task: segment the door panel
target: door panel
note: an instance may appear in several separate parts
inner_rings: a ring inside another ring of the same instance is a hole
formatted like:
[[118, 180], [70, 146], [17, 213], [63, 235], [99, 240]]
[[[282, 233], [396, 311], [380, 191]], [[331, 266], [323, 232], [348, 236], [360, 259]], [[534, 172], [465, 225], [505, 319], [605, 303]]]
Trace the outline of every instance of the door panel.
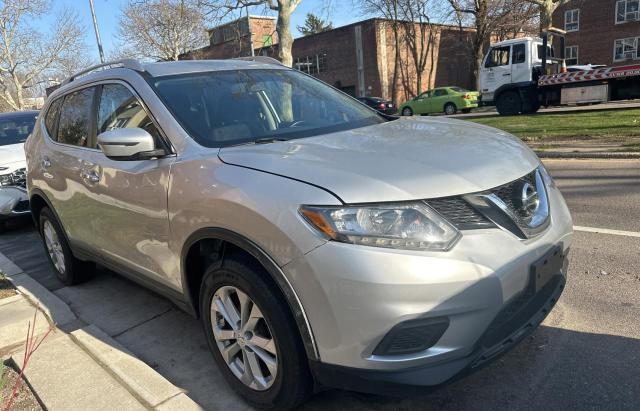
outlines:
[[[95, 151], [90, 159], [84, 165], [84, 182], [92, 191], [95, 199], [92, 209], [95, 215], [90, 224], [94, 234], [91, 248], [102, 252], [106, 258], [147, 276], [166, 285], [170, 285], [167, 279], [168, 263], [171, 256], [168, 246], [169, 229], [167, 209], [167, 190], [170, 168], [175, 158], [134, 161], [117, 161], [109, 159], [101, 151]], [[120, 128], [143, 128], [156, 138], [156, 145], [159, 146], [161, 137], [158, 129], [132, 90], [123, 84], [103, 84], [98, 105], [96, 126], [98, 133]]]
[[62, 102], [56, 135], [50, 137], [56, 141], [45, 140], [46, 149], [43, 155], [39, 160], [43, 178], [43, 188], [59, 218], [69, 238], [73, 243], [85, 245], [89, 243], [93, 235], [89, 222], [92, 217], [92, 211], [91, 206], [93, 193], [84, 183], [82, 179], [82, 171], [85, 167], [87, 159], [95, 151], [90, 147], [94, 134], [91, 111], [94, 100], [95, 87], [89, 87], [69, 93]]
[[482, 90], [483, 95], [491, 96], [492, 97], [494, 92], [502, 85], [511, 83], [511, 69], [510, 64], [511, 46], [502, 46], [498, 47], [492, 47], [489, 51], [486, 57], [480, 73], [481, 76]]

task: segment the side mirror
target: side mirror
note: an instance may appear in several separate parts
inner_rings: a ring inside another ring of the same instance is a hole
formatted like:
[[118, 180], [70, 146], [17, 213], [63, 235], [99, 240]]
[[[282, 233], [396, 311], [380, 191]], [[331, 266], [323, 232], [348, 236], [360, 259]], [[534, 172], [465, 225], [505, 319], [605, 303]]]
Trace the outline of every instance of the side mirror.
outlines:
[[97, 139], [99, 147], [106, 157], [116, 160], [143, 160], [161, 156], [166, 154], [164, 150], [156, 150], [154, 139], [146, 130], [139, 128], [121, 128], [104, 132], [98, 135]]

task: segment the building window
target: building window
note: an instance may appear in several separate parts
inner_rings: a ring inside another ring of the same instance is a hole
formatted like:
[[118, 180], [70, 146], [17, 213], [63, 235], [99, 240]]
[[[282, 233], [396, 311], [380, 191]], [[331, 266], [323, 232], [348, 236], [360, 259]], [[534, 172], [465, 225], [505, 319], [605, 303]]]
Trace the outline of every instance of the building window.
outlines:
[[322, 51], [312, 56], [298, 57], [297, 56], [294, 66], [297, 69], [308, 74], [315, 76], [320, 73], [327, 71], [327, 63], [326, 59], [327, 55], [326, 51]]
[[635, 37], [633, 38], [628, 38], [615, 40], [614, 53], [614, 61], [622, 61], [632, 59], [640, 59], [640, 51], [638, 46], [640, 42], [640, 37]]
[[578, 31], [579, 29], [579, 19], [580, 9], [569, 10], [565, 11], [565, 31], [569, 32]]
[[578, 63], [578, 47], [577, 45], [575, 46], [569, 46], [565, 48], [565, 57], [566, 65], [577, 65]]
[[640, 0], [619, 0], [616, 4], [616, 23], [622, 23], [630, 21], [636, 21], [640, 20]]

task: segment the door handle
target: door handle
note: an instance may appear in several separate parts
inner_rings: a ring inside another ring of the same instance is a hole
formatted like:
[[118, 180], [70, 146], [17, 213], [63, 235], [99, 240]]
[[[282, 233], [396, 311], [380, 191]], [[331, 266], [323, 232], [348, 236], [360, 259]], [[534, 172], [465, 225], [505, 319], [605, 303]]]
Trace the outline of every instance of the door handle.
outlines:
[[511, 73], [504, 73], [503, 76], [511, 76]]
[[92, 183], [96, 183], [100, 181], [100, 177], [97, 172], [93, 171], [83, 171], [82, 174], [82, 178]]
[[41, 163], [42, 167], [45, 169], [50, 168], [52, 164], [51, 165], [51, 161], [47, 158], [44, 158]]

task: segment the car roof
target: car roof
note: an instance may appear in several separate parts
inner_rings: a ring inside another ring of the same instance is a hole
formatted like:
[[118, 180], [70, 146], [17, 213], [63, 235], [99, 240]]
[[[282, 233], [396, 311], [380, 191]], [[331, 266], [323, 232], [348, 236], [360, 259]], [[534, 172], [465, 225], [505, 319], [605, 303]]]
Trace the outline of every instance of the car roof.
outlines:
[[119, 77], [125, 77], [133, 74], [140, 75], [144, 74], [153, 77], [161, 77], [174, 75], [216, 71], [261, 69], [282, 70], [291, 70], [291, 68], [283, 65], [276, 60], [268, 57], [258, 56], [254, 58], [245, 58], [218, 60], [187, 60], [164, 62], [150, 62], [146, 63], [128, 59], [96, 65], [71, 76], [62, 83], [60, 87], [53, 92], [50, 97], [55, 98], [80, 85], [108, 78]]

